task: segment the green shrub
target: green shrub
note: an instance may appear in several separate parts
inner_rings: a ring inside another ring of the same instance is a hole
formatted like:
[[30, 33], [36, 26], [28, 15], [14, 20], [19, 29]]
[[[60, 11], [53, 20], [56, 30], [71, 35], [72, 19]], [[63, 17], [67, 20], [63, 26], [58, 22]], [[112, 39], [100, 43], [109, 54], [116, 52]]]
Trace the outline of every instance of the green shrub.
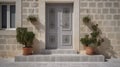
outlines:
[[96, 25], [92, 25], [92, 30], [94, 31], [98, 31], [98, 24], [94, 24]]
[[88, 23], [92, 21], [91, 20], [89, 16], [85, 16], [84, 18], [83, 16], [83, 21], [84, 23]]
[[94, 38], [98, 37], [100, 32], [96, 31], [94, 31], [91, 33], [91, 37]]
[[28, 16], [27, 20], [31, 22], [36, 22], [37, 21], [37, 17], [33, 15], [29, 15], [31, 16]]
[[85, 35], [85, 37], [80, 39], [81, 43], [85, 46], [87, 46], [92, 43], [91, 42], [89, 35]]
[[89, 16], [86, 16], [83, 18], [83, 22], [87, 24], [85, 25], [89, 25], [90, 26], [92, 31], [90, 35], [84, 35], [86, 36], [80, 39], [80, 40], [83, 45], [95, 47], [100, 46], [103, 41], [104, 43], [104, 39], [100, 36], [100, 31], [98, 27], [98, 24], [95, 24], [91, 23], [91, 20]]
[[19, 41], [19, 43], [24, 45], [24, 47], [32, 47], [33, 42], [35, 35], [33, 32], [29, 32], [28, 33], [27, 28], [23, 28], [19, 27], [19, 29], [18, 27], [16, 31], [17, 33], [16, 37], [17, 41], [18, 43]]

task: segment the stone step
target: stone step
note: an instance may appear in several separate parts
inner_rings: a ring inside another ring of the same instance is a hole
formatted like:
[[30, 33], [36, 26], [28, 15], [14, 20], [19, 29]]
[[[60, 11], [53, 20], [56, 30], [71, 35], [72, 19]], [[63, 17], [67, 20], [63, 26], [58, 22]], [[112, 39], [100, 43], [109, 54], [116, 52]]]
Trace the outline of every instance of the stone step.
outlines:
[[120, 58], [112, 58], [110, 59], [106, 60], [111, 63], [120, 63]]
[[11, 63], [0, 63], [0, 67], [120, 67], [120, 64], [118, 63], [114, 63], [100, 62], [15, 62]]
[[27, 62], [104, 62], [104, 60], [105, 60], [103, 55], [86, 55], [72, 54], [51, 54], [49, 55], [37, 55], [23, 56], [16, 56], [15, 59], [16, 62], [24, 62], [22, 61]]
[[3, 62], [14, 62], [15, 60], [15, 58], [0, 58], [0, 63]]
[[72, 49], [57, 49], [49, 50], [51, 49], [47, 49], [45, 50], [41, 50], [40, 54], [77, 54], [77, 51], [76, 51]]

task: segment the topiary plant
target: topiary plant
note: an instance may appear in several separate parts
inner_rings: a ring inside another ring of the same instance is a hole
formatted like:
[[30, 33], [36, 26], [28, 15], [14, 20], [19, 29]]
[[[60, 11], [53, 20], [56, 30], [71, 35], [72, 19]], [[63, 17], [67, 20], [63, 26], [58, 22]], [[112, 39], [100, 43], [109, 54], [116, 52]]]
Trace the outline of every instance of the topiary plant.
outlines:
[[33, 42], [35, 35], [33, 32], [27, 32], [24, 37], [26, 41], [25, 40], [26, 44], [25, 46], [28, 47], [32, 47]]
[[37, 22], [38, 21], [36, 16], [32, 15], [29, 15], [27, 19], [28, 21], [33, 22]]
[[17, 35], [16, 36], [17, 42], [18, 42], [23, 45], [25, 46], [23, 47], [32, 47], [33, 42], [35, 35], [33, 32], [29, 32], [28, 33], [27, 28], [24, 28], [18, 27], [16, 31], [17, 31]]
[[91, 40], [89, 36], [90, 35], [84, 35], [86, 36], [80, 39], [81, 43], [85, 46], [87, 46], [91, 44]]
[[24, 38], [25, 35], [27, 31], [27, 28], [18, 28], [16, 29], [17, 35], [16, 36], [17, 42], [19, 42], [21, 44], [26, 44], [26, 42]]
[[95, 47], [100, 46], [103, 41], [104, 43], [104, 39], [100, 37], [100, 30], [99, 32], [98, 24], [94, 24], [96, 25], [92, 25], [92, 27], [91, 40], [92, 46]]
[[104, 43], [104, 39], [100, 36], [100, 29], [98, 28], [98, 24], [95, 24], [91, 22], [91, 18], [89, 16], [85, 16], [83, 19], [83, 22], [90, 28], [92, 32], [91, 31], [90, 36], [88, 35], [84, 35], [86, 36], [80, 39], [80, 40], [83, 45], [84, 45], [84, 49], [86, 50], [86, 54], [90, 55], [94, 54], [95, 50], [94, 52], [94, 48], [100, 46], [103, 41]]
[[89, 16], [85, 16], [84, 18], [83, 16], [83, 21], [84, 23], [88, 23], [92, 21], [91, 20]]
[[94, 38], [98, 37], [100, 33], [99, 31], [95, 31], [91, 33], [91, 37]]
[[99, 29], [98, 28], [98, 24], [93, 25], [91, 26], [93, 31], [98, 31]]

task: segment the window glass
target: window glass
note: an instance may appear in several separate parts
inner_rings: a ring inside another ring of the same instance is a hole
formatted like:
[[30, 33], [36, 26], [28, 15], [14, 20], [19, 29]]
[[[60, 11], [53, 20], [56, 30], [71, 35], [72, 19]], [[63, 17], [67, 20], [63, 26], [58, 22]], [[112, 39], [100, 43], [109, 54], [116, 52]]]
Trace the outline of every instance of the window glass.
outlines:
[[7, 5], [2, 5], [2, 28], [7, 28]]
[[10, 28], [15, 28], [15, 5], [10, 5]]

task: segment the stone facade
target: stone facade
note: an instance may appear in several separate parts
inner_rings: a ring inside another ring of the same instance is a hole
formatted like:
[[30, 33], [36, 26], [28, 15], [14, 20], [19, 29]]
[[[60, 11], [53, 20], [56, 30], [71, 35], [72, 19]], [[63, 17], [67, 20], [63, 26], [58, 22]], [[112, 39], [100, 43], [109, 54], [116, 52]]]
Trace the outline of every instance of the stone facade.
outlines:
[[87, 16], [85, 15], [89, 15], [92, 19], [93, 23], [98, 23], [101, 30], [103, 34], [102, 34], [105, 40], [105, 42], [101, 45], [102, 46], [98, 48], [100, 52], [106, 56], [119, 57], [120, 57], [120, 50], [119, 52], [120, 44], [119, 46], [120, 42], [119, 38], [120, 36], [120, 26], [119, 28], [120, 20], [120, 1], [118, 0], [80, 0], [80, 37], [81, 37], [87, 33], [91, 32], [82, 22], [82, 17]]
[[[79, 30], [80, 38], [84, 36], [86, 34], [91, 32], [89, 28], [83, 24], [82, 19], [84, 16], [89, 15], [92, 19], [94, 23], [98, 23], [101, 30], [103, 34], [102, 34], [105, 40], [105, 42], [98, 48], [99, 50], [99, 52], [108, 57], [120, 57], [120, 26], [120, 1], [118, 0], [79, 0], [79, 8], [78, 8], [80, 12], [80, 17]], [[35, 45], [33, 46], [34, 48], [35, 53], [39, 52], [42, 48], [40, 47], [44, 47], [44, 42], [42, 42], [42, 39], [45, 39], [44, 35], [40, 33], [46, 33], [42, 30], [45, 30], [45, 28], [41, 21], [43, 21], [43, 20], [39, 18], [40, 13], [39, 13], [41, 9], [40, 8], [40, 0], [21, 0], [21, 25], [22, 27], [26, 27], [29, 29], [27, 30], [33, 31], [36, 35], [35, 41], [34, 43]], [[21, 54], [21, 45], [16, 42], [16, 35], [15, 30], [1, 30], [0, 33], [0, 57], [15, 57], [13, 56]], [[34, 15], [38, 17], [39, 21], [39, 23], [32, 24], [25, 19], [30, 15]], [[80, 48], [82, 51], [82, 46], [80, 42]], [[8, 34], [3, 34], [6, 33]], [[56, 0], [52, 0], [54, 1]], [[68, 1], [70, 0], [66, 0]]]
[[[21, 45], [17, 43], [16, 39], [16, 35], [14, 29], [13, 31], [11, 30], [9, 31], [0, 31], [0, 57], [4, 58], [13, 57], [16, 55], [17, 55], [21, 53]], [[5, 34], [6, 33], [8, 34]]]

